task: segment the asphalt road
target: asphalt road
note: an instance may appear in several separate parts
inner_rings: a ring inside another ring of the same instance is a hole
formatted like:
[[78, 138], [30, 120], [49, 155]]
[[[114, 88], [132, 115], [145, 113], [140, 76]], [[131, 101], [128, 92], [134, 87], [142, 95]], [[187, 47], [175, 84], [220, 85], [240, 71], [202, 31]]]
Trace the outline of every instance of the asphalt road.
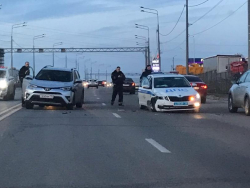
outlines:
[[207, 104], [203, 105], [200, 113], [155, 113], [144, 110], [139, 110], [137, 95], [125, 94], [124, 101], [126, 107], [110, 106], [111, 89], [105, 88], [94, 89], [90, 88], [85, 91], [85, 104], [83, 109], [76, 109], [72, 111], [68, 111], [63, 108], [48, 107], [42, 108], [36, 107], [32, 110], [23, 109], [17, 105], [21, 96], [17, 96], [17, 101], [0, 101], [0, 187], [7, 188], [38, 188], [85, 187], [92, 188], [111, 187], [115, 188], [140, 187], [166, 188], [170, 187], [187, 188], [243, 188], [250, 188], [250, 130], [249, 117], [245, 116], [243, 112], [236, 114], [229, 114], [227, 110], [227, 104], [225, 100], [208, 100]]

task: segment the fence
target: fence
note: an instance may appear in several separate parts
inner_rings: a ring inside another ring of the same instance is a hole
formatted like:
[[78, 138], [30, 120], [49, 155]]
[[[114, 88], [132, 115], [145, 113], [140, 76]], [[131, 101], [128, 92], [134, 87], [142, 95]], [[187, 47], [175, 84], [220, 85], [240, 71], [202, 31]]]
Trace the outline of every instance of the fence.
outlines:
[[218, 73], [215, 71], [210, 71], [199, 75], [199, 76], [208, 86], [208, 91], [209, 93], [220, 94], [227, 94], [229, 90], [232, 85], [232, 82], [230, 81], [234, 80], [232, 74], [228, 72]]

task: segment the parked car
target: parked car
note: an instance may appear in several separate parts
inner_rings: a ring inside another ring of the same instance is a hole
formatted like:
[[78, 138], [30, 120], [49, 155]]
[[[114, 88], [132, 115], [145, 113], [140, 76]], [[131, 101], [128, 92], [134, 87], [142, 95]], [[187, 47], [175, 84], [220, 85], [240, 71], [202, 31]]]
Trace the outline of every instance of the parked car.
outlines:
[[135, 94], [135, 84], [132, 78], [126, 78], [123, 85], [123, 92], [129, 92], [131, 94]]
[[47, 66], [42, 69], [38, 73], [35, 78], [29, 74], [24, 78], [23, 83], [22, 92], [23, 100], [27, 109], [32, 109], [34, 105], [39, 105], [40, 107], [49, 106], [66, 106], [67, 110], [72, 110], [76, 104], [76, 108], [81, 108], [83, 104], [84, 100], [84, 88], [79, 74], [77, 70], [73, 69], [60, 68], [56, 68], [49, 66]]
[[5, 100], [14, 100], [15, 94], [15, 82], [14, 77], [10, 76], [11, 74], [11, 69], [0, 68], [0, 97], [2, 97], [4, 101]]
[[238, 108], [242, 108], [245, 110], [245, 114], [248, 116], [250, 116], [250, 71], [246, 71], [240, 78], [240, 79], [233, 84], [229, 91], [228, 100], [228, 106], [229, 112], [234, 113], [238, 112]]
[[197, 76], [193, 75], [184, 75], [186, 79], [190, 82], [191, 86], [199, 93], [201, 97], [201, 101], [202, 103], [206, 103], [207, 89], [208, 88], [206, 84]]
[[96, 87], [98, 90], [98, 81], [94, 79], [92, 79], [88, 81], [88, 88], [92, 87]]

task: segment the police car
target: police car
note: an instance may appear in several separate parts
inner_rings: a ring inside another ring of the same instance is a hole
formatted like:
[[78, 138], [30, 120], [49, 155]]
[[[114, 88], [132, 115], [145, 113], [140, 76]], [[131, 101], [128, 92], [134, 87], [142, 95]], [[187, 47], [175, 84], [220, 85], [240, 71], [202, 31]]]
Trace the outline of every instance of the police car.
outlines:
[[185, 77], [181, 75], [169, 74], [170, 75], [164, 74], [150, 74], [147, 78], [143, 78], [141, 85], [139, 88], [138, 95], [139, 101], [139, 105], [141, 109], [149, 108], [153, 111], [178, 111], [182, 110], [189, 111], [199, 112], [199, 110], [201, 105], [201, 101], [200, 96], [197, 91], [195, 91]]

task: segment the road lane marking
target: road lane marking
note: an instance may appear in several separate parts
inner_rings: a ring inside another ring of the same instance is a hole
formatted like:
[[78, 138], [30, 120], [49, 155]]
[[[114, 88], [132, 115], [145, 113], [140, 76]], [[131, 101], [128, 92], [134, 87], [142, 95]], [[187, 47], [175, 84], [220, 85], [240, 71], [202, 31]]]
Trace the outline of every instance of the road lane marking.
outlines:
[[160, 152], [165, 153], [172, 153], [164, 147], [154, 140], [150, 138], [148, 139], [144, 139], [151, 144], [153, 146], [159, 150]]
[[100, 98], [97, 98], [98, 101]]
[[6, 118], [10, 116], [16, 112], [22, 109], [22, 107], [18, 107], [20, 108], [14, 109], [14, 110], [9, 112], [3, 116], [1, 118], [0, 116], [0, 121], [1, 121]]
[[113, 113], [113, 115], [117, 118], [121, 118], [121, 116], [116, 113]]
[[0, 116], [5, 113], [10, 111], [15, 108], [21, 106], [21, 104], [17, 104], [19, 105], [16, 105], [1, 112], [0, 111]]
[[106, 106], [106, 104], [104, 103], [101, 104], [104, 106]]

